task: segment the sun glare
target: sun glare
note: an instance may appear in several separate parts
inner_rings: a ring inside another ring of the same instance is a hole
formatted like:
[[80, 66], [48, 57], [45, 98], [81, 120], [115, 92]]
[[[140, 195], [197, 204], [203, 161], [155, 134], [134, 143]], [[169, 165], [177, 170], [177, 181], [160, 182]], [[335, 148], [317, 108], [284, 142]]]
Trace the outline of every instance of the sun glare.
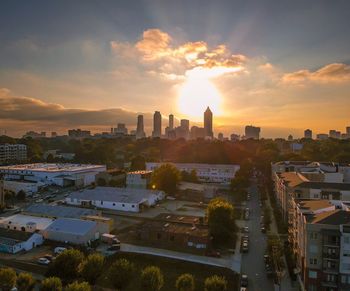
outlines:
[[185, 83], [180, 87], [179, 91], [178, 108], [181, 113], [191, 118], [199, 121], [203, 118], [203, 114], [208, 105], [214, 114], [221, 114], [221, 97], [218, 91], [208, 78], [198, 78], [191, 76], [187, 78]]

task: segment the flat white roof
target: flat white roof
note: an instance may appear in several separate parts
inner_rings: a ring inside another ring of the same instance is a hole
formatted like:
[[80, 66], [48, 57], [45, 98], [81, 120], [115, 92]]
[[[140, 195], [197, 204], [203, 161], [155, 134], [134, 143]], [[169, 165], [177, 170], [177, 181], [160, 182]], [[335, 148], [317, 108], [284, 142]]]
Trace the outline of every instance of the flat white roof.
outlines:
[[121, 203], [142, 203], [146, 199], [147, 199], [153, 195], [157, 195], [161, 193], [161, 191], [142, 189], [121, 188], [109, 187], [97, 187], [93, 189], [84, 189], [83, 191], [79, 191], [71, 193], [68, 197], [68, 199], [70, 198], [82, 200], [101, 201], [105, 201]]
[[35, 223], [38, 230], [46, 229], [53, 221], [53, 219], [38, 217], [31, 216], [29, 215], [18, 214], [16, 215], [11, 216], [7, 217], [4, 217], [0, 219], [0, 224], [8, 225], [9, 224], [16, 224], [24, 226], [28, 223]]
[[[201, 169], [201, 168], [205, 169], [209, 168], [226, 169], [231, 169], [233, 170], [238, 169], [236, 168], [240, 166], [237, 164], [215, 164], [195, 163], [175, 163], [169, 162], [171, 164], [175, 165], [176, 167], [183, 168], [192, 168]], [[167, 162], [147, 162], [146, 164], [146, 168], [150, 166], [160, 165], [162, 164], [166, 164]]]
[[0, 170], [17, 171], [23, 171], [44, 172], [72, 172], [84, 170], [105, 169], [104, 165], [79, 164], [61, 163], [34, 163], [32, 164], [23, 164], [6, 166], [2, 166], [1, 165]]

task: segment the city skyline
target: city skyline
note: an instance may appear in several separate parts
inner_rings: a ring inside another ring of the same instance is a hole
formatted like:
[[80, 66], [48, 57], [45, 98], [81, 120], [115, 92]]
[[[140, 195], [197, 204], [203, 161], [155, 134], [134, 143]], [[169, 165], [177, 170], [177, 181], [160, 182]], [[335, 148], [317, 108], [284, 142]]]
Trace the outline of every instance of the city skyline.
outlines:
[[95, 131], [105, 130], [117, 120], [129, 125], [137, 114], [145, 115], [145, 125], [149, 132], [149, 121], [155, 106], [166, 115], [173, 113], [181, 119], [201, 120], [201, 112], [209, 105], [215, 116], [215, 128], [224, 133], [236, 132], [247, 124], [253, 124], [263, 128], [262, 137], [302, 136], [305, 128], [312, 128], [314, 132], [328, 132], [329, 127], [339, 130], [348, 126], [348, 118], [350, 78], [349, 59], [350, 45], [346, 29], [349, 23], [349, 4], [345, 2], [334, 5], [328, 1], [318, 1], [317, 4], [294, 1], [286, 6], [278, 1], [269, 0], [264, 5], [257, 1], [220, 1], [214, 4], [209, 2], [146, 3], [136, 3], [140, 9], [133, 9], [135, 4], [123, 4], [117, 1], [98, 4], [94, 1], [85, 1], [83, 5], [63, 1], [59, 6], [40, 1], [19, 5], [8, 2], [2, 6], [0, 21], [0, 110], [1, 134], [5, 130], [9, 135], [18, 136], [31, 129], [62, 132], [73, 127], [88, 127]]

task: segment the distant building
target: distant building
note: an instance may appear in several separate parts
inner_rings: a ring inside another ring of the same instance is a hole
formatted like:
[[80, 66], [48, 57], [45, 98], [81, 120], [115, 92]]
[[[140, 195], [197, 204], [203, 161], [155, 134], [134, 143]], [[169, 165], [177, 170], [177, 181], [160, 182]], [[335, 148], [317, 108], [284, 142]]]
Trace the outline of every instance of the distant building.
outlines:
[[32, 164], [26, 164], [6, 166], [0, 166], [0, 173], [4, 174], [6, 179], [33, 181], [34, 182], [40, 182], [46, 185], [71, 186], [75, 186], [80, 187], [89, 185], [95, 181], [96, 174], [100, 172], [106, 171], [106, 166], [102, 165], [67, 164], [41, 163], [36, 163]]
[[260, 127], [256, 127], [251, 125], [250, 126], [246, 126], [245, 129], [245, 139], [259, 139], [260, 137], [260, 129], [261, 131]]
[[51, 137], [54, 138], [58, 136], [57, 132], [51, 132]]
[[40, 132], [40, 133], [33, 131], [27, 131], [29, 132], [25, 132], [27, 133], [23, 135], [23, 138], [28, 138], [26, 137], [35, 138], [45, 138], [46, 136], [46, 132]]
[[238, 135], [233, 133], [233, 134], [230, 135], [230, 140], [233, 141], [239, 141], [240, 140], [240, 136]]
[[146, 135], [144, 129], [144, 124], [143, 115], [138, 115], [137, 120], [136, 138], [136, 139], [140, 139], [146, 137]]
[[[234, 178], [235, 174], [239, 169], [240, 167], [239, 165], [225, 164], [211, 164], [189, 163], [172, 163], [179, 171], [185, 171], [190, 173], [194, 170], [196, 172], [198, 179], [202, 182], [212, 183], [229, 184], [232, 178]], [[152, 171], [159, 167], [163, 163], [156, 163], [150, 162], [146, 164], [146, 169]]]
[[203, 138], [204, 140], [205, 136], [205, 129], [203, 127], [193, 126], [191, 128], [191, 134], [190, 132], [191, 139], [194, 139], [195, 140], [199, 138]]
[[0, 164], [5, 164], [19, 162], [23, 162], [27, 160], [27, 146], [23, 144], [1, 144], [0, 147]]
[[4, 208], [5, 206], [5, 196], [4, 185], [3, 174], [0, 173], [0, 209]]
[[212, 112], [208, 106], [206, 110], [204, 113], [204, 124], [205, 138], [213, 138], [213, 116]]
[[328, 139], [329, 135], [328, 137], [328, 134], [320, 133], [321, 134], [317, 134], [316, 137], [317, 140], [323, 140]]
[[336, 130], [330, 130], [329, 132], [329, 136], [330, 138], [339, 139], [341, 138], [341, 132]]
[[294, 139], [292, 135], [290, 134], [288, 137], [288, 141], [293, 141]]
[[117, 126], [117, 128], [113, 128], [112, 131], [113, 134], [120, 135], [127, 135], [128, 133], [128, 129], [127, 129], [125, 124], [123, 123], [118, 123]]
[[138, 171], [128, 172], [126, 178], [126, 184], [127, 188], [143, 189], [147, 189], [150, 184], [151, 181], [152, 171], [150, 171], [140, 170], [142, 171]]
[[218, 140], [223, 141], [224, 140], [224, 136], [223, 133], [219, 133], [218, 136]]
[[312, 130], [308, 129], [307, 128], [304, 132], [304, 138], [311, 139], [312, 139]]
[[67, 204], [76, 205], [87, 207], [88, 206], [114, 210], [136, 212], [140, 212], [143, 208], [152, 206], [164, 198], [164, 194], [162, 191], [158, 191], [142, 189], [119, 188], [111, 187], [97, 187], [93, 189], [86, 189], [76, 192], [71, 193], [65, 200]]
[[78, 129], [72, 129], [68, 130], [68, 136], [72, 138], [84, 138], [91, 137], [91, 131]]
[[15, 254], [21, 251], [28, 251], [38, 246], [43, 244], [43, 237], [41, 234], [24, 232], [19, 230], [13, 230], [0, 228], [0, 252], [5, 253]]
[[155, 111], [153, 118], [153, 128], [152, 137], [157, 138], [157, 137], [160, 138], [162, 134], [162, 117], [160, 112], [159, 111]]
[[174, 128], [174, 116], [175, 115], [171, 114], [169, 116], [169, 130], [173, 130]]

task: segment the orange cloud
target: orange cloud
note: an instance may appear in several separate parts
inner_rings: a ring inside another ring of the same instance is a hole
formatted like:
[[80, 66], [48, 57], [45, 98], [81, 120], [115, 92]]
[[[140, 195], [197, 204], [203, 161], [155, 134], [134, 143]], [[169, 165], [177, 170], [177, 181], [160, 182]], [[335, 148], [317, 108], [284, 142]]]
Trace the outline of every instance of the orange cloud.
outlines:
[[323, 82], [327, 83], [332, 82], [345, 82], [350, 81], [350, 66], [342, 63], [332, 63], [334, 64], [329, 64], [313, 72], [309, 70], [301, 70], [283, 75], [282, 82], [295, 84], [296, 83], [301, 83], [307, 81]]

